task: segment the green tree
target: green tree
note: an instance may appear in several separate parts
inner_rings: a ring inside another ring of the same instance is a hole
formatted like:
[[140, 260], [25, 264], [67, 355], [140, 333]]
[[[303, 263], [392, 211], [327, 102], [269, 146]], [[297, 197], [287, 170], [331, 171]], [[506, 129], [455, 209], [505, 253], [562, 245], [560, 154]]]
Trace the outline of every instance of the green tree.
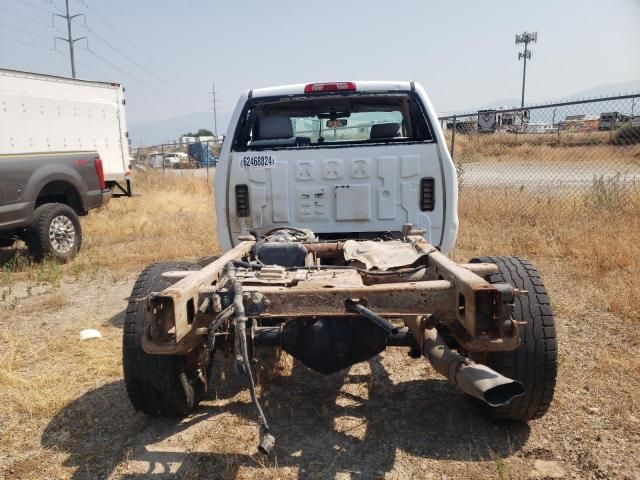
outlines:
[[196, 132], [198, 133], [187, 133], [183, 134], [183, 136], [196, 137], [209, 136], [213, 136], [213, 134], [210, 130], [201, 128]]

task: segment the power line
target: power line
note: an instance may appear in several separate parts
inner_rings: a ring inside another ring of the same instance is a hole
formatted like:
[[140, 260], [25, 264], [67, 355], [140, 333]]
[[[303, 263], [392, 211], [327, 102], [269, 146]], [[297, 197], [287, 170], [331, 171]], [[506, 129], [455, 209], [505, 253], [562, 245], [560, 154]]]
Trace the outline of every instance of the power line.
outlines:
[[[97, 75], [98, 79], [103, 79], [106, 77], [103, 73], [99, 72], [83, 63], [79, 62], [76, 62], [77, 64], [78, 65], [84, 69], [89, 71]], [[69, 55], [63, 52], [56, 50], [54, 50], [54, 52], [64, 57], [69, 58]]]
[[20, 28], [13, 25], [8, 24], [4, 23], [0, 23], [0, 26], [6, 27], [24, 33], [40, 38], [46, 39], [47, 40], [51, 40], [50, 36], [41, 35], [32, 31]]
[[64, 11], [57, 6], [53, 1], [54, 0], [42, 0], [47, 4], [53, 6], [54, 9], [62, 13], [64, 13]]
[[[146, 85], [141, 91], [136, 88], [129, 90], [136, 92], [136, 96], [144, 98], [156, 105], [160, 103], [173, 110], [179, 110], [183, 106], [181, 102], [175, 103], [173, 99], [168, 99], [167, 95], [179, 99], [173, 91], [176, 87], [128, 55], [117, 48], [108, 40], [91, 28], [76, 21], [76, 25], [82, 26], [97, 39], [131, 63], [150, 76], [169, 86], [171, 90], [160, 90], [138, 78], [104, 56], [91, 49], [87, 45], [87, 51], [100, 61], [141, 85]], [[34, 8], [62, 18], [67, 22], [67, 37], [56, 37], [56, 39], [68, 42], [70, 46], [68, 55], [54, 48], [48, 48], [35, 43], [6, 36], [0, 37], [27, 46], [53, 52], [70, 59], [73, 78], [76, 78], [76, 63], [74, 46], [76, 42], [87, 37], [74, 38], [71, 30], [71, 24], [74, 19], [84, 14], [71, 14], [68, 6], [69, 1], [65, 0], [66, 12], [58, 8], [52, 1], [42, 0], [65, 14], [56, 14], [45, 8], [36, 5], [26, 0], [18, 0]], [[60, 31], [55, 25], [55, 21], [51, 26], [45, 23], [0, 7], [0, 10], [38, 25]], [[49, 37], [18, 27], [2, 23], [8, 27], [34, 37], [49, 39]], [[136, 46], [91, 8], [83, 2], [86, 7], [94, 13], [111, 29], [130, 44]], [[83, 68], [94, 73], [100, 78], [105, 78], [102, 74], [83, 64], [77, 63]], [[158, 65], [178, 80], [184, 81], [159, 64]], [[150, 96], [145, 92], [150, 90], [156, 92], [159, 97]], [[158, 63], [138, 48], [135, 48], [154, 63]], [[217, 121], [214, 113], [214, 130]], [[191, 95], [192, 99], [196, 100], [195, 96]], [[199, 97], [196, 101], [201, 102]]]
[[41, 6], [33, 4], [30, 2], [26, 0], [16, 0], [35, 9], [37, 9], [41, 11], [43, 11], [49, 14], [54, 13], [49, 10]]
[[[87, 47], [87, 51], [98, 59], [112, 68], [118, 71], [131, 79], [135, 82], [142, 83], [141, 81], [122, 68], [107, 59], [93, 50]], [[159, 92], [161, 96], [157, 97], [152, 97], [141, 91], [137, 89], [128, 87], [128, 90], [134, 91], [140, 96], [147, 99], [155, 104], [162, 103], [172, 109], [176, 109], [176, 105], [172, 103], [163, 97], [163, 92]]]
[[[8, 36], [0, 35], [0, 40], [5, 40], [24, 45], [29, 47], [47, 51], [60, 55], [66, 58], [70, 58], [69, 54], [56, 50], [52, 48]], [[176, 110], [177, 105], [170, 103], [161, 97], [159, 98], [152, 97], [148, 95], [141, 90], [134, 88], [127, 87], [127, 90], [135, 93], [135, 95], [145, 99], [155, 106], [159, 106], [159, 104], [163, 104], [165, 108]], [[136, 81], [137, 79], [128, 74], [126, 71], [121, 69], [117, 66], [92, 50], [88, 50], [91, 54], [111, 67], [119, 71]], [[107, 76], [100, 72], [99, 72], [83, 63], [76, 62], [78, 66], [92, 72], [97, 75], [97, 79], [104, 81]]]
[[195, 89], [199, 88], [177, 75], [169, 69], [168, 69], [161, 63], [155, 60], [152, 56], [145, 52], [134, 42], [130, 40], [115, 27], [112, 25], [89, 5], [83, 0], [78, 1], [90, 11], [108, 27], [127, 43], [150, 61], [155, 64], [165, 72], [179, 81]]
[[2, 35], [0, 39], [6, 40], [18, 43], [32, 47], [50, 51], [54, 51], [54, 49], [50, 47], [47, 47], [26, 41], [19, 39]]
[[97, 58], [114, 69], [117, 70], [130, 78], [134, 78], [126, 71], [115, 64], [111, 62], [97, 53], [93, 50], [87, 47], [87, 49], [86, 49], [89, 53]]
[[159, 76], [155, 73], [139, 63], [128, 55], [121, 51], [113, 45], [106, 39], [88, 26], [84, 25], [81, 25], [97, 39], [103, 43], [112, 50], [125, 59], [137, 67], [148, 75], [154, 78], [166, 86], [171, 90], [159, 92], [163, 95], [172, 94], [171, 89], [172, 90], [176, 88], [176, 86], [167, 82], [166, 80]]
[[[115, 47], [107, 40], [95, 31], [88, 26], [84, 25], [83, 27], [89, 32], [96, 38], [103, 43], [112, 50], [137, 67], [142, 70], [146, 73], [154, 77], [154, 78], [162, 80], [149, 70]], [[173, 88], [173, 86], [170, 87]]]
[[[116, 64], [108, 60], [104, 57], [98, 54], [92, 49], [88, 47], [87, 50], [88, 51], [102, 61], [123, 74], [137, 82], [142, 84], [146, 84], [147, 88], [154, 91], [158, 94], [160, 98], [164, 98], [168, 96], [173, 96], [176, 100], [180, 100], [169, 90], [161, 90], [155, 87], [148, 83], [144, 82], [131, 74], [129, 71], [125, 70]], [[175, 87], [169, 87], [172, 89]]]
[[36, 20], [33, 19], [29, 17], [0, 7], [0, 11], [2, 11], [15, 16], [36, 24], [59, 31], [54, 25], [43, 22]]
[[[166, 83], [166, 81], [142, 65], [141, 65], [128, 55], [119, 50], [100, 34], [86, 25], [78, 24], [76, 20], [76, 25], [82, 26], [97, 39], [102, 42], [108, 47], [152, 77], [153, 77], [169, 86], [170, 90], [176, 87]], [[72, 75], [75, 79], [75, 60], [73, 46], [77, 41], [87, 37], [71, 39], [71, 21], [77, 17], [85, 14], [70, 15], [68, 9], [68, 0], [65, 0], [67, 8], [67, 12], [65, 15], [53, 14], [66, 19], [68, 24], [69, 38], [60, 38], [61, 40], [66, 41], [70, 44], [70, 56], [72, 64]], [[135, 78], [128, 72], [103, 57], [99, 55], [89, 48], [87, 50], [102, 61], [108, 64], [108, 65], [131, 78]], [[163, 96], [172, 95], [171, 90], [167, 91], [162, 91], [149, 87]]]

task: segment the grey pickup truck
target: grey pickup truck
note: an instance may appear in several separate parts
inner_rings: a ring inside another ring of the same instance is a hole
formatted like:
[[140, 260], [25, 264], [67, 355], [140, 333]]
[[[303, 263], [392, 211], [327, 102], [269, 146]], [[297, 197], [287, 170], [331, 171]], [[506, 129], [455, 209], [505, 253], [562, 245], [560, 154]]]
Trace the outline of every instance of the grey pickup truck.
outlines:
[[93, 208], [106, 204], [111, 199], [111, 191], [105, 185], [102, 163], [97, 152], [93, 151], [0, 155], [0, 247], [10, 247], [18, 240], [23, 240], [27, 245], [30, 256], [38, 261], [48, 256], [65, 261], [74, 257], [79, 250], [82, 242], [82, 235], [79, 217], [85, 215]]

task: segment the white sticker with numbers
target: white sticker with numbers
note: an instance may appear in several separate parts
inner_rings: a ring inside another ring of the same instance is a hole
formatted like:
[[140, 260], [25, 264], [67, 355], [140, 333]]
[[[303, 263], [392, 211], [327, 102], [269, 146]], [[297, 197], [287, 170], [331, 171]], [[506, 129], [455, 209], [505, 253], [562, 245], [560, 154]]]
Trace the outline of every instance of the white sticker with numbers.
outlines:
[[241, 160], [241, 166], [244, 168], [272, 168], [276, 166], [276, 162], [275, 156], [271, 155], [253, 154], [255, 155], [244, 155]]

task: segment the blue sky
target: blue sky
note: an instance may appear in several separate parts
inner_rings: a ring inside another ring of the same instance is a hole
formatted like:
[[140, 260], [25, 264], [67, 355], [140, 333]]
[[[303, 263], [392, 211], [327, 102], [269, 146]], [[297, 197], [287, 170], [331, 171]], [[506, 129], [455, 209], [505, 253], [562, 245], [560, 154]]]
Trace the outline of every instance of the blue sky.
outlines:
[[[357, 0], [312, 2], [278, 1], [70, 0], [72, 13], [86, 13], [87, 30], [81, 17], [74, 24], [74, 35], [90, 38], [77, 44], [78, 77], [117, 81], [127, 86], [129, 123], [170, 118], [210, 109], [210, 86], [215, 80], [220, 112], [231, 112], [240, 93], [245, 89], [276, 84], [333, 80], [379, 79], [405, 79], [419, 81], [425, 86], [438, 112], [459, 110], [501, 99], [520, 98], [522, 63], [518, 61], [514, 35], [525, 30], [539, 32], [527, 76], [527, 102], [538, 102], [568, 95], [599, 85], [640, 79], [640, 1], [540, 0], [533, 2], [487, 0], [366, 2]], [[57, 30], [51, 27], [51, 13], [60, 13], [65, 0], [0, 0], [0, 67], [63, 75], [70, 75], [67, 44], [59, 41], [55, 52], [52, 37], [66, 35], [64, 20], [56, 19]]]

